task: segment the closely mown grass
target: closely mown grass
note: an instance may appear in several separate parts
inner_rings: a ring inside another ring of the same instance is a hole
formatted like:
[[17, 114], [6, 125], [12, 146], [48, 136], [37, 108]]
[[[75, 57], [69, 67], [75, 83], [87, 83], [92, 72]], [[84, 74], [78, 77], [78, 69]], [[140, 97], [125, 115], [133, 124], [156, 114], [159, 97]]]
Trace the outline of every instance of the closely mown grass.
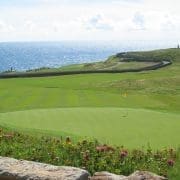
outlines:
[[[101, 142], [111, 144], [120, 145], [124, 145], [129, 148], [137, 148], [145, 146], [149, 143], [151, 144], [152, 148], [176, 147], [180, 144], [179, 139], [180, 115], [176, 113], [167, 113], [149, 110], [141, 109], [117, 108], [106, 107], [102, 108], [86, 107], [87, 108], [80, 107], [78, 108], [64, 108], [42, 109], [38, 109], [22, 111], [4, 113], [0, 113], [0, 124], [6, 127], [11, 127], [17, 129], [33, 131], [40, 131], [45, 132], [50, 135], [60, 136], [65, 133], [76, 137], [80, 137], [97, 138]], [[128, 100], [125, 96], [124, 98]]]
[[167, 177], [168, 175], [172, 179], [178, 177], [179, 173], [176, 168], [176, 163], [178, 166], [179, 160], [179, 150], [168, 148], [160, 150], [152, 150], [149, 146], [145, 149], [137, 149], [129, 150], [124, 147], [113, 147], [106, 145], [101, 145], [98, 141], [94, 140], [93, 141], [83, 140], [75, 143], [71, 141], [70, 137], [63, 138], [59, 138], [34, 136], [5, 130], [5, 129], [0, 128], [0, 155], [3, 156], [14, 157], [12, 158], [22, 159], [59, 165], [73, 166], [87, 169], [91, 174], [98, 171], [107, 171], [118, 174], [128, 175], [137, 170], [147, 170]]

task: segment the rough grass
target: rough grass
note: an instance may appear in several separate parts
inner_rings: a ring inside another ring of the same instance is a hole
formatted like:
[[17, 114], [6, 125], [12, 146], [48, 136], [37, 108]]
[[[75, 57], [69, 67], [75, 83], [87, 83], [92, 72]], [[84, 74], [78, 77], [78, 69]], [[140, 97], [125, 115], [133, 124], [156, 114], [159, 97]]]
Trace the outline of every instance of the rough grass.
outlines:
[[180, 54], [180, 49], [174, 48], [170, 48], [172, 49], [166, 49], [150, 51], [138, 52], [134, 52], [120, 53], [116, 55], [111, 57], [110, 59], [122, 60], [127, 61], [139, 61], [137, 62], [146, 61], [156, 61], [169, 60], [175, 62], [180, 62], [180, 58], [179, 60]]
[[110, 61], [106, 61], [102, 62], [97, 62], [91, 63], [79, 64], [69, 65], [58, 68], [41, 68], [32, 70], [28, 70], [27, 73], [38, 72], [56, 72], [73, 71], [83, 71], [100, 70], [121, 70], [132, 69], [136, 69], [143, 68], [155, 65], [158, 63], [156, 62], [128, 62]]

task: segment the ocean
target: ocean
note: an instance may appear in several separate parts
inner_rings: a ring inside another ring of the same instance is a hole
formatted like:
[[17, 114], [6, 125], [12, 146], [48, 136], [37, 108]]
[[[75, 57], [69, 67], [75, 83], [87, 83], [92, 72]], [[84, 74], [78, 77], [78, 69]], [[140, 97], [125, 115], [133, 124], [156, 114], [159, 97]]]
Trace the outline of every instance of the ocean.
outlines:
[[173, 43], [141, 42], [142, 41], [131, 42], [125, 42], [127, 43], [109, 41], [107, 42], [91, 42], [85, 41], [81, 42], [73, 41], [64, 41], [62, 42], [6, 42], [0, 43], [0, 72], [6, 71], [11, 69], [19, 71], [24, 71], [44, 67], [58, 67], [67, 65], [71, 64], [86, 63], [105, 60], [110, 56], [117, 53], [121, 52], [132, 51], [147, 50], [163, 48], [171, 47], [173, 45], [177, 45]]

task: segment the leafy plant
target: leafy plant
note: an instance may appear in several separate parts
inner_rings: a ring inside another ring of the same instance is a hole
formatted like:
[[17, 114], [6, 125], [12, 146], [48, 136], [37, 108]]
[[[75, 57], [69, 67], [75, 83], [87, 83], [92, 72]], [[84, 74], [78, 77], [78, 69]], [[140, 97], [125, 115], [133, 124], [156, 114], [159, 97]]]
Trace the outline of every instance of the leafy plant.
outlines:
[[0, 156], [6, 156], [11, 157], [19, 159], [23, 159], [40, 162], [48, 163], [56, 165], [74, 166], [86, 169], [92, 174], [97, 171], [107, 171], [118, 174], [128, 175], [137, 170], [146, 170], [151, 171], [160, 175], [167, 176], [173, 169], [174, 165], [179, 162], [178, 155], [179, 151], [172, 148], [154, 151], [149, 147], [145, 150], [136, 149], [130, 150], [123, 147], [112, 147], [107, 145], [103, 145], [96, 141], [83, 140], [78, 142], [72, 142], [70, 137], [63, 138], [43, 137], [33, 136], [16, 132], [8, 132], [7, 130], [1, 129], [0, 132]]

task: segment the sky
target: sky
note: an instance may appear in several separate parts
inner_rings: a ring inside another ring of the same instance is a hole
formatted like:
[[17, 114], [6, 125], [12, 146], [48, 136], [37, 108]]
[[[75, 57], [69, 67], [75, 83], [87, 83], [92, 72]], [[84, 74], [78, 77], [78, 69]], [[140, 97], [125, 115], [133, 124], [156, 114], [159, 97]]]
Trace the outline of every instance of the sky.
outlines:
[[54, 41], [75, 40], [110, 41], [108, 40], [121, 41], [131, 40], [134, 41], [172, 41], [176, 42], [180, 41], [180, 0], [0, 0], [0, 42], [13, 41]]

